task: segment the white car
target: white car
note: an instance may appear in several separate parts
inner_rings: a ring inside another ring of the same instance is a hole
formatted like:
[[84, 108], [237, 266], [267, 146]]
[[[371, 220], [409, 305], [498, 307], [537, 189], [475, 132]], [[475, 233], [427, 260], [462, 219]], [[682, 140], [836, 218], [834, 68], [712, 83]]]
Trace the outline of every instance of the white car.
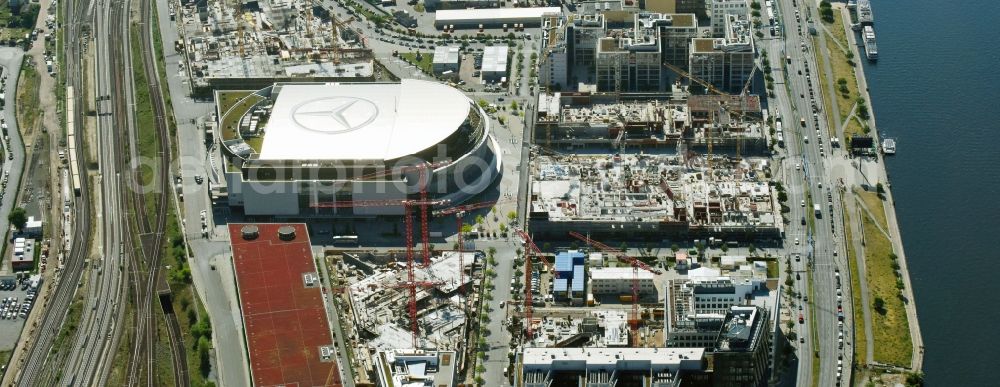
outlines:
[[799, 239], [800, 238], [795, 238], [794, 243], [795, 241], [795, 245], [799, 245], [800, 244]]
[[801, 201], [801, 207], [805, 207], [805, 203], [804, 199], [802, 200]]
[[795, 168], [796, 170], [800, 170], [801, 169], [801, 165], [798, 163], [796, 163]]

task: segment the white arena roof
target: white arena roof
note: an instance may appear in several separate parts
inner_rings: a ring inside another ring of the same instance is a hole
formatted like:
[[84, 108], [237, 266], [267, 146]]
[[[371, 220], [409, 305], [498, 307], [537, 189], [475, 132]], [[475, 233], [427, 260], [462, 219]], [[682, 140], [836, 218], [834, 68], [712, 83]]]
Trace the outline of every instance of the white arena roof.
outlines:
[[436, 82], [407, 79], [397, 83], [342, 83], [282, 84], [266, 126], [259, 160], [390, 160], [420, 152], [442, 142], [456, 130], [468, 116], [472, 101], [458, 90]]

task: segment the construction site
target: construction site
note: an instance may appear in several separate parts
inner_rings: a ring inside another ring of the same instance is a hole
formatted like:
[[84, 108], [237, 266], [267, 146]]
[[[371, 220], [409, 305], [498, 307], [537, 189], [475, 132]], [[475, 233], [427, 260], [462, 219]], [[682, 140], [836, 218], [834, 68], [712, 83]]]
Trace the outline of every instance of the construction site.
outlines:
[[736, 159], [723, 155], [664, 155], [639, 153], [633, 154], [586, 155], [538, 155], [531, 163], [530, 222], [534, 234], [564, 236], [569, 231], [605, 236], [656, 241], [710, 238], [722, 242], [780, 238], [784, 228], [776, 193], [770, 183], [769, 160], [761, 158], [746, 158]]
[[771, 377], [773, 371], [770, 367], [778, 353], [771, 343], [776, 340], [779, 311], [777, 280], [770, 277], [768, 260], [748, 256], [689, 257], [687, 252], [676, 252], [668, 256], [647, 253], [631, 256], [626, 248], [615, 248], [577, 232], [569, 231], [576, 247], [549, 254], [543, 253], [527, 233], [519, 233], [525, 243], [525, 274], [523, 295], [520, 282], [512, 286], [519, 304], [510, 321], [515, 327], [524, 317], [523, 336], [519, 350], [515, 385], [531, 386], [570, 385], [649, 385], [653, 386], [712, 385], [747, 374], [750, 379], [735, 379], [761, 381]]
[[767, 151], [771, 136], [768, 125], [764, 122], [759, 97], [755, 95], [692, 95], [686, 98], [676, 99], [663, 94], [659, 99], [647, 96], [632, 96], [609, 93], [589, 93], [585, 92], [557, 93], [539, 95], [535, 135], [537, 144], [561, 150], [570, 150], [591, 147], [636, 147], [646, 149], [670, 149], [683, 145], [702, 151], [710, 143], [720, 151], [739, 152], [749, 155], [760, 155]]
[[371, 383], [389, 373], [395, 384], [382, 383], [381, 385], [405, 385], [410, 378], [418, 377], [413, 370], [396, 374], [394, 363], [400, 361], [411, 367], [418, 361], [411, 358], [435, 358], [422, 363], [426, 369], [439, 368], [432, 373], [418, 376], [435, 381], [434, 385], [452, 385], [450, 381], [458, 377], [470, 367], [466, 362], [474, 359], [474, 347], [469, 343], [475, 340], [480, 281], [485, 257], [482, 252], [428, 251], [428, 261], [413, 258], [413, 251], [393, 250], [326, 250], [325, 257], [331, 274], [337, 307], [344, 313], [346, 335], [352, 340], [345, 341], [352, 349], [354, 366], [358, 373], [359, 383]]
[[330, 81], [370, 81], [380, 79], [372, 53], [366, 47], [365, 38], [347, 26], [351, 19], [339, 21], [325, 8], [311, 1], [270, 0], [238, 2], [212, 1], [186, 2], [170, 15], [174, 18], [180, 18], [178, 25], [182, 28], [184, 40], [175, 42], [175, 51], [186, 53], [188, 68], [180, 68], [192, 81], [192, 87], [195, 95], [207, 97], [213, 89], [246, 88], [262, 88], [276, 81], [288, 81], [305, 78]]

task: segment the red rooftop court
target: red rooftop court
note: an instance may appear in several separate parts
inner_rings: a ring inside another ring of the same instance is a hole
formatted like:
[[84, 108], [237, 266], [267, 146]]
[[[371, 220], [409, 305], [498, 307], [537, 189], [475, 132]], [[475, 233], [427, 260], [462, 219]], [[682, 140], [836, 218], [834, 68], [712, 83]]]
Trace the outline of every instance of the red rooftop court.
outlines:
[[324, 306], [319, 276], [313, 259], [307, 230], [305, 224], [270, 224], [230, 224], [229, 228], [239, 297], [250, 364], [251, 378], [254, 386], [293, 386], [298, 387], [341, 386], [340, 374], [336, 364], [335, 351]]

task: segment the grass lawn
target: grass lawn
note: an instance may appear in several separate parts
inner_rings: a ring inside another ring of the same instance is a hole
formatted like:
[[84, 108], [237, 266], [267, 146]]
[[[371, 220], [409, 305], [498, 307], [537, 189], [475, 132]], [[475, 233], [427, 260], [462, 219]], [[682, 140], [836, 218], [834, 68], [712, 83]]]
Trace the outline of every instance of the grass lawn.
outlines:
[[855, 191], [862, 200], [867, 208], [871, 211], [875, 219], [883, 229], [888, 230], [887, 222], [883, 202], [878, 196], [877, 192], [872, 192], [856, 189]]
[[892, 266], [893, 262], [889, 255], [893, 250], [889, 240], [875, 225], [875, 220], [863, 213], [862, 219], [865, 241], [865, 261], [868, 285], [872, 302], [878, 297], [884, 300], [884, 314], [873, 309], [872, 318], [872, 327], [874, 338], [874, 362], [910, 367], [912, 356], [912, 345], [906, 312], [899, 291], [896, 287], [896, 274]]
[[224, 113], [234, 106], [235, 104], [243, 98], [253, 93], [249, 91], [221, 91], [218, 93], [219, 99], [218, 104], [222, 113]]
[[240, 92], [241, 95], [237, 97], [220, 97], [225, 105], [222, 105], [223, 109], [220, 109], [224, 115], [221, 121], [220, 129], [224, 140], [230, 140], [238, 137], [238, 129], [239, 121], [248, 110], [265, 98], [254, 94], [250, 96], [248, 92]]
[[[849, 272], [851, 284], [851, 290], [853, 306], [853, 318], [856, 335], [855, 336], [854, 351], [855, 363], [860, 365], [867, 364], [867, 339], [864, 329], [864, 310], [869, 309], [868, 305], [863, 305], [862, 300], [859, 269], [857, 264], [853, 242], [850, 214], [845, 210], [843, 214], [845, 234], [847, 260], [849, 264]], [[843, 197], [841, 194], [841, 203], [843, 203]]]
[[[433, 62], [433, 53], [400, 53], [400, 57], [416, 66], [421, 70], [429, 75], [433, 75]], [[417, 55], [420, 55], [420, 60], [417, 59]]]
[[844, 144], [849, 144], [848, 139], [854, 135], [859, 135], [866, 134], [868, 130], [866, 126], [859, 122], [859, 118], [856, 116], [850, 120], [845, 128], [844, 133]]
[[770, 260], [768, 261], [767, 262], [767, 274], [768, 278], [778, 278], [780, 274], [779, 273], [778, 262], [774, 260]]
[[262, 148], [263, 137], [261, 136], [256, 136], [258, 137], [254, 137], [246, 138], [245, 140], [246, 142], [255, 152], [260, 153]]

